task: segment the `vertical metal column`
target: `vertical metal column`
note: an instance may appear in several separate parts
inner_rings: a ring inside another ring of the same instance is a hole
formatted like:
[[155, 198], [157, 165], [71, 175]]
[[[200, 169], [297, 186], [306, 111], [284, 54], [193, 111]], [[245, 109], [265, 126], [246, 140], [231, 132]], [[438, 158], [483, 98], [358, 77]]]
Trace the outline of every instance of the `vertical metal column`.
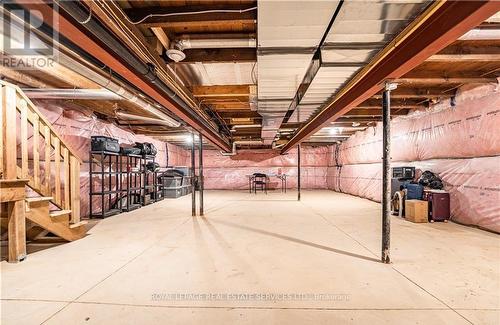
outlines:
[[203, 146], [202, 135], [203, 134], [199, 133], [199, 187], [200, 197], [199, 201], [200, 205], [200, 216], [204, 216], [204, 200], [203, 202], [204, 196], [204, 189], [203, 168]]
[[396, 84], [386, 83], [382, 98], [383, 128], [383, 151], [382, 166], [383, 170], [382, 177], [382, 242], [381, 261], [384, 263], [390, 263], [390, 221], [391, 211], [390, 207], [391, 199], [391, 161], [391, 143], [390, 120], [390, 91], [396, 89], [397, 85]]
[[195, 179], [195, 138], [194, 133], [192, 133], [191, 154], [191, 181], [192, 201], [192, 216], [196, 216], [196, 200]]
[[297, 197], [299, 202], [301, 199], [301, 147], [300, 142], [297, 146], [297, 168], [298, 166], [297, 179], [298, 197]]

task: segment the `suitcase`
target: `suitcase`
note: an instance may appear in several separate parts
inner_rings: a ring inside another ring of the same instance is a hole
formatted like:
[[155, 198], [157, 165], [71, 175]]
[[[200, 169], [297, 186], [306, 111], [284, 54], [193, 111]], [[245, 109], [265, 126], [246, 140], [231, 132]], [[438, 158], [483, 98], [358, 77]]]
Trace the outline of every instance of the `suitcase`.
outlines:
[[392, 176], [393, 178], [411, 180], [415, 178], [415, 167], [393, 167], [392, 170]]
[[119, 153], [120, 151], [120, 147], [117, 139], [115, 139], [110, 137], [102, 136], [91, 136], [91, 151], [101, 152], [103, 151], [115, 153]]
[[407, 191], [406, 195], [406, 199], [411, 200], [422, 200], [424, 187], [419, 184], [408, 183], [404, 184], [404, 187]]
[[441, 190], [426, 190], [423, 196], [424, 200], [429, 201], [429, 219], [431, 222], [438, 221], [442, 221], [447, 222], [450, 218], [450, 198], [449, 193]]

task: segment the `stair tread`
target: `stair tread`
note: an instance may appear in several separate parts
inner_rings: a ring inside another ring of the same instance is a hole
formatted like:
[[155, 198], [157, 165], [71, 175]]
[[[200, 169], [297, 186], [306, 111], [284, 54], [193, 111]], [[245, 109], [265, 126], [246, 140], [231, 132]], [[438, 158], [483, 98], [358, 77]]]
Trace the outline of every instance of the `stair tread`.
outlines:
[[52, 211], [48, 214], [52, 217], [56, 217], [63, 216], [67, 215], [71, 213], [71, 210], [55, 210], [57, 211]]
[[72, 224], [71, 223], [69, 227], [72, 228], [76, 228], [84, 225], [88, 223], [88, 221], [80, 221], [80, 222]]
[[25, 201], [29, 203], [33, 202], [48, 201], [52, 200], [54, 198], [52, 197], [47, 197], [41, 196], [39, 197], [31, 197], [25, 198]]

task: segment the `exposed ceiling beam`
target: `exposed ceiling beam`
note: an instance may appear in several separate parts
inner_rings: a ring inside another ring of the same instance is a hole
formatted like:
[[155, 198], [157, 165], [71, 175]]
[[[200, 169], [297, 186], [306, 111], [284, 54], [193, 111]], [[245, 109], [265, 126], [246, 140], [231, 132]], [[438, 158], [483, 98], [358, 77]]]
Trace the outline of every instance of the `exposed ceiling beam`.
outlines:
[[[257, 10], [251, 10], [243, 12], [212, 12], [215, 10], [233, 10], [237, 11], [250, 9], [251, 6], [234, 3], [230, 4], [202, 5], [195, 5], [171, 7], [156, 7], [134, 8], [124, 10], [132, 22], [137, 23], [141, 20], [140, 24], [145, 27], [176, 27], [176, 25], [183, 27], [188, 27], [192, 26], [216, 24], [225, 21], [233, 21], [236, 23], [255, 23], [257, 18]], [[205, 11], [205, 13], [197, 13], [197, 12]]]
[[497, 78], [473, 77], [458, 77], [452, 78], [440, 77], [442, 78], [436, 77], [430, 77], [426, 78], [404, 78], [396, 79], [395, 82], [402, 85], [428, 85], [451, 84], [457, 84], [486, 83], [497, 83]]
[[250, 85], [218, 85], [214, 86], [192, 86], [192, 92], [195, 97], [204, 97], [202, 98], [211, 97], [226, 97], [245, 96], [249, 96], [250, 92]]
[[[423, 99], [395, 99], [391, 98], [391, 108], [397, 109], [402, 108], [414, 109], [419, 108], [425, 108], [425, 105], [421, 103]], [[381, 110], [382, 105], [382, 101], [378, 99], [371, 98], [366, 100], [359, 104], [356, 108], [380, 108]]]
[[[382, 110], [380, 109], [360, 109], [356, 108], [348, 112], [345, 116], [382, 116]], [[395, 109], [391, 107], [391, 115], [406, 115], [409, 111], [409, 109]]]
[[252, 111], [238, 111], [236, 112], [222, 112], [218, 113], [219, 116], [224, 119], [239, 118], [246, 118], [259, 119], [263, 118], [257, 113]]
[[219, 102], [217, 103], [212, 103], [211, 105], [214, 109], [218, 111], [219, 110], [250, 110], [250, 106], [248, 102], [244, 103], [236, 102]]
[[330, 140], [317, 140], [319, 139], [313, 140], [306, 140], [302, 143], [305, 145], [310, 146], [324, 146], [330, 144], [336, 143], [339, 141], [343, 141], [348, 139], [348, 137], [340, 137]]
[[[78, 40], [77, 45], [88, 53], [106, 65], [111, 69], [143, 91], [147, 95], [165, 107], [195, 129], [199, 130], [202, 134], [219, 147], [224, 150], [230, 150], [230, 146], [221, 136], [218, 131], [201, 122], [193, 112], [186, 109], [174, 101], [154, 84], [147, 80], [145, 76], [139, 73], [126, 64], [111, 51], [99, 40], [95, 40], [88, 32], [83, 30], [81, 25], [63, 15], [48, 4], [41, 0], [35, 1], [27, 2], [19, 2], [20, 5], [29, 10], [35, 10], [41, 14], [45, 23], [54, 29], [61, 35], [71, 40]], [[57, 20], [57, 24], [53, 23]]]
[[198, 97], [201, 103], [213, 104], [222, 103], [244, 103], [248, 104], [249, 97], [247, 96], [213, 96], [211, 97]]
[[500, 61], [500, 53], [498, 54], [437, 54], [432, 56], [425, 61], [427, 62], [481, 62], [485, 62]]
[[330, 121], [340, 117], [356, 106], [382, 89], [384, 81], [400, 78], [423, 62], [428, 58], [441, 50], [468, 31], [496, 13], [500, 8], [499, 1], [490, 1], [446, 1], [432, 2], [426, 10], [406, 28], [373, 59], [368, 66], [361, 70], [333, 99], [323, 110], [297, 131], [293, 137], [282, 149], [282, 153], [287, 152], [296, 145], [319, 130]]
[[[417, 98], [431, 98], [446, 97], [450, 97], [454, 96], [454, 92], [444, 92], [448, 89], [428, 88], [418, 88], [398, 87], [397, 89], [391, 92], [391, 99]], [[380, 93], [371, 97], [377, 99], [382, 99], [382, 94]]]
[[163, 28], [159, 27], [152, 27], [151, 29], [154, 34], [158, 39], [165, 49], [169, 49], [170, 47], [170, 41]]
[[[252, 48], [223, 48], [219, 49], [186, 49], [183, 51], [187, 57], [183, 60], [175, 64], [184, 64], [200, 62], [206, 63], [241, 62], [256, 62], [257, 58], [256, 49]], [[166, 60], [170, 60], [167, 57]]]
[[382, 117], [381, 116], [363, 117], [364, 116], [347, 117], [341, 116], [343, 117], [339, 117], [335, 122], [346, 122], [350, 123], [354, 122], [363, 123], [381, 121], [382, 119]]
[[442, 50], [438, 54], [500, 54], [500, 39], [496, 40], [458, 40], [454, 42]]
[[[336, 127], [352, 127], [352, 122], [340, 122], [336, 121], [331, 123], [330, 124]], [[360, 124], [359, 127], [367, 127], [369, 122], [356, 122]]]

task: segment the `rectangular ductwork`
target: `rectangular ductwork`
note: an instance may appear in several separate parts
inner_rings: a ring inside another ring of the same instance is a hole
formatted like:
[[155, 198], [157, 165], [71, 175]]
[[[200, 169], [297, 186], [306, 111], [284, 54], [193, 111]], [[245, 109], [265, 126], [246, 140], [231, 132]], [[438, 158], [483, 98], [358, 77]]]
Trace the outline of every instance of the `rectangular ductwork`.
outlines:
[[258, 6], [258, 45], [257, 58], [259, 70], [258, 77], [258, 90], [257, 111], [262, 117], [262, 138], [265, 144], [271, 144], [274, 140], [278, 130], [289, 108], [309, 66], [315, 52], [338, 5], [338, 1], [309, 1], [306, 7], [302, 2], [286, 1], [259, 1]]
[[388, 1], [344, 1], [340, 10], [315, 59], [319, 60], [319, 65], [311, 64], [299, 90], [296, 95], [297, 100], [291, 107], [286, 120], [297, 122], [306, 122], [332, 100], [336, 93], [357, 73], [406, 26], [421, 12], [425, 9], [429, 1], [419, 0], [411, 0], [403, 2], [387, 0]]

